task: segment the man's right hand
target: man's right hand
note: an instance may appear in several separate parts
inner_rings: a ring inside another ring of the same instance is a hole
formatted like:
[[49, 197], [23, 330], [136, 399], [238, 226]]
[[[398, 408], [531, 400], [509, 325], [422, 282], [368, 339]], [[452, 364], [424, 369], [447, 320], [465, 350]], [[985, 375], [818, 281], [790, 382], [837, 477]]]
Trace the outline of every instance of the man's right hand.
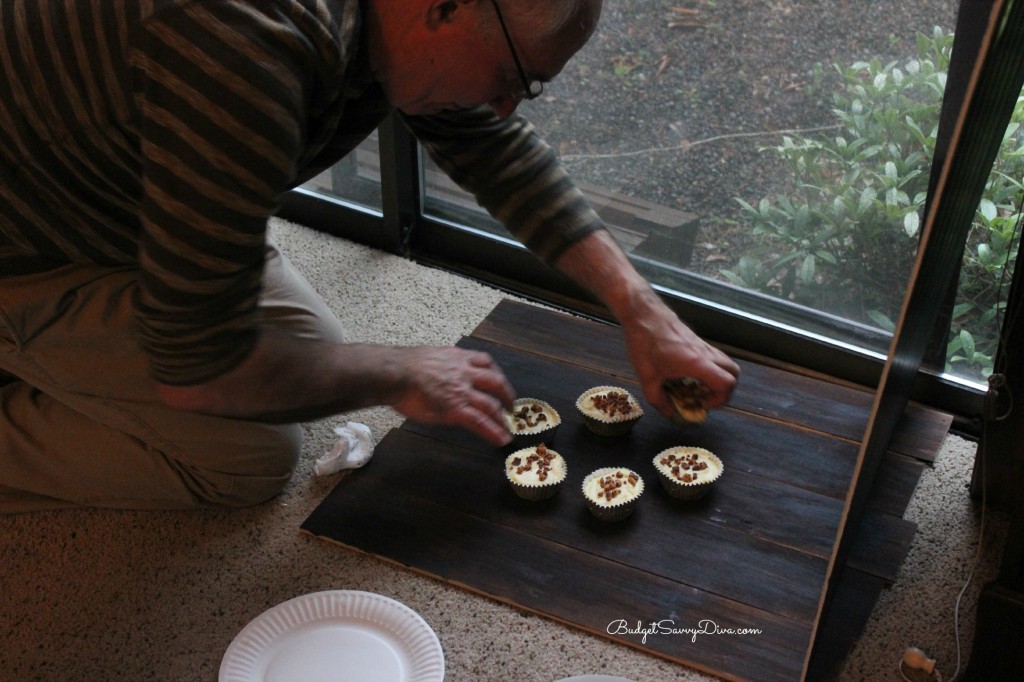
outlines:
[[488, 354], [454, 347], [421, 347], [405, 349], [406, 377], [400, 397], [391, 404], [397, 411], [413, 420], [425, 423], [455, 425], [468, 429], [496, 446], [506, 445], [512, 439], [503, 416], [504, 409], [511, 408], [516, 393], [501, 370]]

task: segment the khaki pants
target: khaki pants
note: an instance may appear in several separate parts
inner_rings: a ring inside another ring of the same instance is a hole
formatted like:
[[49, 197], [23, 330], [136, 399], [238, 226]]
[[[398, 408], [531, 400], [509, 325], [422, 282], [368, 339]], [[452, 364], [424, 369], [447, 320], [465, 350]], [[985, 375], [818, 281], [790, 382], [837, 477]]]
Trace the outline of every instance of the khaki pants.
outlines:
[[[301, 449], [300, 425], [274, 425], [201, 415], [170, 409], [159, 402], [132, 329], [132, 299], [138, 273], [133, 269], [70, 265], [42, 274], [0, 279], [0, 512], [18, 512], [76, 506], [160, 509], [257, 505], [279, 493], [290, 478]], [[268, 252], [261, 307], [265, 321], [299, 337], [342, 341], [341, 324], [289, 262], [271, 246]], [[4, 384], [3, 371], [15, 376]]]

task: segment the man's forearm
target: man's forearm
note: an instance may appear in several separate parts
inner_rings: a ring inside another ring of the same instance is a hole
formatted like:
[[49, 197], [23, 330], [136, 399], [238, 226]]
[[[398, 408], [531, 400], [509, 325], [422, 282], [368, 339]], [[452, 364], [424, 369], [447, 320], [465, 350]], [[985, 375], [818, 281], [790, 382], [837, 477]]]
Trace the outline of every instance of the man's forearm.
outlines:
[[646, 310], [664, 305], [649, 284], [635, 269], [625, 253], [606, 230], [600, 230], [591, 233], [568, 247], [559, 257], [555, 264], [557, 268], [598, 298], [620, 322], [633, 319], [642, 319]]
[[393, 347], [362, 345], [339, 345], [323, 342], [288, 339], [273, 333], [264, 333], [250, 355], [238, 366], [229, 372], [205, 383], [189, 386], [159, 385], [158, 392], [164, 402], [179, 409], [237, 418], [271, 422], [291, 422], [306, 421], [372, 405], [391, 404], [401, 392], [404, 373], [400, 365], [400, 353]]
[[235, 418], [272, 422], [296, 422], [312, 420], [370, 406], [388, 405], [403, 415], [419, 422], [460, 426], [501, 447], [511, 438], [502, 413], [514, 401], [515, 391], [488, 353], [450, 346], [401, 347], [360, 344], [341, 344], [296, 339], [269, 331], [264, 333], [251, 354], [235, 369], [201, 385], [181, 387], [158, 385], [158, 394], [165, 403], [179, 409]]
[[739, 366], [723, 353], [706, 342], [684, 324], [637, 271], [622, 250], [606, 230], [588, 234], [565, 250], [554, 264], [563, 272], [590, 291], [606, 305], [623, 328], [628, 352], [647, 400], [663, 414], [672, 415], [674, 408], [664, 388], [666, 381], [692, 377], [704, 384], [711, 392], [706, 401], [706, 407], [718, 407], [728, 400], [739, 373]]

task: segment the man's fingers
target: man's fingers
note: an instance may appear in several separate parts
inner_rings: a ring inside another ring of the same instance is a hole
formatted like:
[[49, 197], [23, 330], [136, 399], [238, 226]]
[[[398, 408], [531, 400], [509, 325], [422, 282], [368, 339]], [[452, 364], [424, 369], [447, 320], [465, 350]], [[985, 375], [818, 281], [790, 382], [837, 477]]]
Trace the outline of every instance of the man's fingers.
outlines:
[[488, 353], [481, 351], [466, 351], [471, 365], [483, 368], [496, 368], [497, 366], [492, 357]]
[[483, 410], [472, 404], [467, 404], [455, 410], [451, 416], [454, 424], [470, 430], [496, 446], [503, 446], [511, 441], [511, 435], [505, 423], [500, 407], [495, 408], [494, 404], [490, 403]]
[[496, 368], [492, 370], [482, 370], [477, 372], [472, 379], [472, 385], [474, 389], [494, 396], [502, 407], [510, 408], [515, 398], [515, 390], [501, 371]]

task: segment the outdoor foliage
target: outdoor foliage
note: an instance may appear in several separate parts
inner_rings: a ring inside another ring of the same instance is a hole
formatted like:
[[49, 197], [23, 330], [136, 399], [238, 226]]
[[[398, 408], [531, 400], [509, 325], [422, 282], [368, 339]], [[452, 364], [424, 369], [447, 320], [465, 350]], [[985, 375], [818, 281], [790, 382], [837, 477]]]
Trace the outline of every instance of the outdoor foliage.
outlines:
[[[902, 63], [859, 62], [847, 67], [834, 65], [842, 84], [831, 96], [837, 132], [819, 137], [786, 136], [781, 145], [761, 150], [777, 154], [794, 174], [790, 191], [761, 199], [755, 206], [739, 197], [742, 213], [757, 238], [757, 245], [723, 275], [736, 284], [891, 331], [901, 306], [917, 246], [953, 36], [936, 28], [931, 36], [917, 36], [917, 56]], [[976, 217], [961, 277], [961, 290], [951, 332], [947, 366], [957, 365], [958, 372], [983, 376], [990, 373], [996, 338], [997, 310], [1004, 268], [1012, 264], [1017, 247], [1013, 237], [1018, 211], [1015, 205], [1024, 180], [1024, 156], [1019, 124], [1024, 120], [1024, 100], [1019, 100], [1001, 153]], [[819, 69], [816, 82], [825, 83], [825, 73]]]

